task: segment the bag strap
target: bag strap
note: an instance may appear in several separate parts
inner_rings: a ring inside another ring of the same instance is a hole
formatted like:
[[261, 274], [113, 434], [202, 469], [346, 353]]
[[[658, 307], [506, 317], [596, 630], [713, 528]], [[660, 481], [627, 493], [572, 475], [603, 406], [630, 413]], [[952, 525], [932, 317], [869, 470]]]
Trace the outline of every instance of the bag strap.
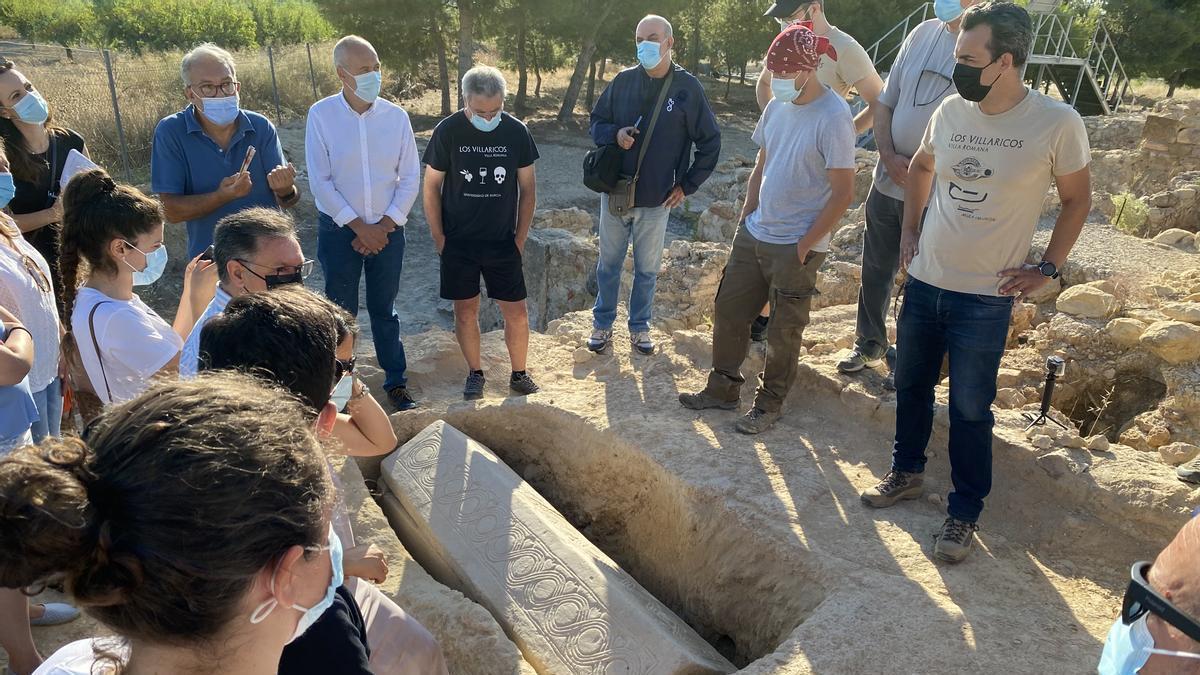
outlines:
[[654, 130], [664, 103], [669, 93], [670, 88], [673, 81], [674, 69], [674, 63], [671, 68], [668, 74], [661, 90], [658, 96], [649, 126], [643, 139], [638, 158], [634, 176], [631, 181], [635, 186], [639, 178], [641, 168], [649, 147]]
[[101, 368], [107, 394], [108, 394], [109, 403], [112, 403], [112, 398], [111, 389], [108, 382], [105, 369], [103, 363], [98, 342], [95, 331], [94, 322], [94, 317], [96, 312], [100, 305], [107, 304], [108, 301], [102, 301], [93, 306], [89, 314], [89, 328], [94, 349], [98, 362]]

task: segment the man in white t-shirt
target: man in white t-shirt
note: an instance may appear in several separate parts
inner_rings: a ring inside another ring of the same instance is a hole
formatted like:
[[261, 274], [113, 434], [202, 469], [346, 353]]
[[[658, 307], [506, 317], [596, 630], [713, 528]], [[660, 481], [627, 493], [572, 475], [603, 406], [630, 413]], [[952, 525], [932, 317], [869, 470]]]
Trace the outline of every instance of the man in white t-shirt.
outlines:
[[753, 406], [736, 424], [737, 431], [753, 435], [765, 431], [778, 419], [782, 405], [795, 379], [803, 331], [808, 322], [812, 295], [816, 294], [817, 272], [826, 255], [831, 232], [853, 198], [854, 152], [853, 123], [847, 103], [814, 76], [819, 59], [829, 51], [829, 43], [802, 22], [788, 27], [775, 39], [767, 56], [774, 99], [766, 107], [752, 137], [760, 147], [742, 214], [742, 226], [738, 229], [715, 301], [713, 329], [713, 364], [706, 388], [702, 392], [680, 394], [680, 403], [689, 409], [736, 408], [744, 378], [739, 370], [748, 353], [751, 324], [763, 303], [769, 301], [775, 318], [769, 324], [766, 361]]
[[179, 365], [180, 377], [193, 378], [199, 370], [201, 330], [208, 321], [221, 313], [232, 298], [290, 283], [302, 283], [311, 271], [314, 262], [305, 260], [296, 233], [292, 218], [285, 212], [275, 209], [256, 207], [228, 215], [218, 221], [214, 229], [213, 259], [217, 265], [219, 282], [214, 297], [197, 321], [183, 347]]
[[[949, 354], [949, 454], [954, 491], [948, 497], [948, 514], [934, 549], [937, 559], [958, 563], [969, 554], [984, 499], [991, 490], [992, 405], [1013, 304], [1057, 275], [1083, 227], [1090, 205], [1089, 145], [1082, 120], [1072, 108], [1025, 86], [1021, 72], [1031, 47], [1034, 31], [1027, 11], [1013, 3], [989, 1], [966, 10], [957, 44], [953, 81], [959, 94], [948, 97], [935, 112], [908, 170], [900, 257], [909, 274], [898, 325], [897, 422], [891, 470], [878, 485], [864, 492], [861, 500], [873, 507], [889, 507], [899, 500], [919, 498], [943, 355]], [[1041, 263], [1025, 264], [1046, 193], [1053, 181], [1063, 205]], [[923, 225], [921, 215], [935, 187]]]
[[955, 65], [954, 49], [963, 11], [979, 0], [938, 0], [933, 8], [938, 17], [921, 23], [904, 39], [881, 93], [874, 105], [874, 134], [879, 153], [872, 186], [865, 203], [866, 229], [864, 236], [861, 285], [859, 294], [855, 345], [851, 353], [838, 363], [839, 372], [851, 373], [880, 366], [889, 350], [886, 317], [899, 264], [899, 248], [908, 165], [934, 112], [945, 98], [955, 92], [952, 78]]

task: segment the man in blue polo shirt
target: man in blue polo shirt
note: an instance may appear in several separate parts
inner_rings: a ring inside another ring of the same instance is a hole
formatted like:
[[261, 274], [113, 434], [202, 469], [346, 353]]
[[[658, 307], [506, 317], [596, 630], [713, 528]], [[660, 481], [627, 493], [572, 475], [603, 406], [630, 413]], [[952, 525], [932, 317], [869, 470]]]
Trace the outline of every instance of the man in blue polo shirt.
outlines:
[[[212, 244], [215, 224], [223, 216], [253, 207], [290, 207], [300, 201], [294, 167], [285, 161], [276, 130], [269, 120], [256, 112], [240, 110], [235, 65], [228, 51], [206, 42], [188, 52], [182, 60], [181, 73], [189, 106], [160, 121], [156, 129], [152, 147], [151, 170], [152, 189], [160, 198], [168, 221], [186, 224], [188, 235], [188, 259], [193, 258]], [[243, 166], [252, 148], [255, 153], [243, 170]]]

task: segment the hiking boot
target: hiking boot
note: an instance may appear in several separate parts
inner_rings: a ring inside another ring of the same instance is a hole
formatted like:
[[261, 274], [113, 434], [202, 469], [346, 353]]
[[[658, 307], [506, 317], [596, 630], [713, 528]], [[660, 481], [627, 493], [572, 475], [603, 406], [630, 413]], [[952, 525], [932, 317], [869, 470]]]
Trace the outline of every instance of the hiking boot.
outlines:
[[397, 411], [409, 411], [419, 406], [409, 393], [406, 387], [402, 386], [392, 388], [387, 393], [388, 400]]
[[720, 399], [710, 394], [706, 391], [702, 391], [697, 393], [681, 393], [678, 398], [681, 404], [686, 408], [694, 410], [718, 409], [727, 410], [732, 410], [738, 407], [740, 399], [736, 398], [729, 400]]
[[464, 400], [477, 400], [483, 398], [484, 388], [486, 383], [486, 379], [481, 371], [472, 371], [466, 379], [463, 392]]
[[895, 373], [897, 361], [897, 351], [894, 345], [888, 348], [884, 358], [889, 371], [884, 381], [883, 386], [886, 391], [895, 391]]
[[654, 345], [648, 331], [641, 331], [631, 334], [631, 344], [636, 351], [643, 355], [652, 355], [654, 352]]
[[885, 378], [883, 383], [883, 387], [885, 391], [890, 391], [894, 392], [896, 390], [895, 381], [895, 375], [894, 371], [889, 371]]
[[975, 538], [975, 532], [979, 529], [976, 523], [956, 519], [949, 516], [944, 522], [935, 544], [934, 553], [937, 559], [950, 563], [958, 563], [965, 559], [969, 553]]
[[778, 420], [781, 415], [780, 411], [769, 412], [757, 407], [754, 407], [735, 423], [735, 429], [741, 433], [751, 435], [758, 434], [766, 431]]
[[585, 346], [588, 350], [598, 354], [603, 352], [607, 349], [611, 342], [612, 336], [612, 330], [600, 329], [596, 329], [588, 339]]
[[915, 499], [921, 496], [923, 489], [923, 478], [920, 474], [891, 470], [884, 477], [876, 486], [867, 489], [860, 496], [861, 501], [866, 505], [876, 508], [885, 508], [893, 505], [900, 500]]
[[1177, 477], [1181, 480], [1187, 483], [1200, 485], [1200, 457], [1197, 458], [1183, 464], [1176, 468]]
[[769, 322], [769, 317], [759, 316], [753, 322], [751, 326], [751, 339], [755, 342], [766, 342], [767, 330]]
[[511, 391], [519, 395], [529, 395], [539, 392], [540, 388], [526, 372], [512, 373], [509, 385]]
[[856, 348], [847, 356], [837, 363], [837, 367], [838, 371], [845, 374], [858, 372], [866, 368], [873, 368], [877, 367], [883, 363], [883, 358], [878, 358], [872, 359], [868, 357]]

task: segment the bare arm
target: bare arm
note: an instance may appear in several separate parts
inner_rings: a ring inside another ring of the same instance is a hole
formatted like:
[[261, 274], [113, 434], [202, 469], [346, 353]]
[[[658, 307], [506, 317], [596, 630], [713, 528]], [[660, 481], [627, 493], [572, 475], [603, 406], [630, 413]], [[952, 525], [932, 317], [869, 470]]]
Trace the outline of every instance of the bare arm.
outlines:
[[854, 83], [855, 88], [868, 105], [854, 119], [856, 134], [861, 134], [872, 126], [873, 117], [875, 112], [875, 104], [883, 88], [883, 82], [877, 72], [874, 72]]
[[809, 230], [796, 246], [802, 263], [809, 251], [830, 233], [843, 216], [853, 200], [854, 192], [854, 169], [850, 168], [827, 169], [827, 173], [831, 186], [831, 193], [829, 199]]
[[759, 195], [763, 173], [767, 159], [766, 149], [760, 148], [757, 155], [755, 166], [748, 180], [746, 200], [739, 219], [742, 222], [759, 207]]
[[519, 250], [523, 253], [526, 240], [528, 236], [536, 206], [536, 179], [535, 168], [533, 164], [518, 169], [519, 196], [518, 215], [516, 234], [516, 240]]
[[879, 161], [883, 163], [888, 176], [897, 186], [904, 187], [908, 177], [909, 157], [896, 153], [891, 130], [893, 115], [893, 110], [877, 98], [871, 105], [873, 111], [873, 132], [879, 155]]
[[164, 214], [169, 222], [179, 223], [207, 216], [231, 201], [249, 194], [252, 184], [249, 172], [239, 172], [222, 180], [217, 190], [209, 193], [190, 195], [161, 193], [157, 195], [163, 206]]
[[445, 178], [445, 172], [439, 171], [427, 165], [422, 189], [424, 214], [437, 252], [441, 253], [445, 243], [445, 238], [442, 221], [441, 200], [442, 189]]
[[216, 284], [218, 279], [216, 263], [212, 261], [200, 261], [201, 253], [191, 260], [185, 269], [183, 289], [172, 328], [185, 342], [194, 328], [196, 322], [215, 294]]
[[755, 93], [756, 95], [756, 101], [761, 112], [767, 105], [773, 97], [770, 84], [771, 78], [771, 73], [765, 67], [765, 56], [764, 58], [764, 67], [756, 83]]
[[[20, 383], [32, 368], [34, 357], [34, 348], [32, 337], [15, 316], [0, 306], [0, 320], [9, 331], [4, 341], [0, 343], [0, 386], [10, 386]], [[15, 327], [21, 327], [21, 330], [11, 330]]]
[[1062, 206], [1043, 259], [1054, 263], [1056, 267], [1061, 268], [1082, 231], [1088, 214], [1091, 208], [1091, 199], [1090, 166], [1079, 171], [1055, 178], [1055, 182]]
[[907, 268], [917, 254], [922, 216], [928, 201], [934, 178], [934, 156], [920, 148], [910, 163], [905, 193], [903, 222], [901, 238], [901, 266]]
[[15, 222], [22, 233], [27, 233], [38, 229], [52, 223], [60, 222], [62, 218], [61, 199], [56, 199], [54, 205], [49, 208], [24, 214], [13, 214], [12, 217]]
[[348, 414], [339, 413], [332, 432], [333, 437], [340, 441], [344, 447], [347, 455], [355, 457], [371, 457], [384, 455], [395, 449], [398, 441], [387, 414], [369, 391], [364, 391], [361, 381], [355, 379], [354, 384], [353, 395], [346, 407]]

